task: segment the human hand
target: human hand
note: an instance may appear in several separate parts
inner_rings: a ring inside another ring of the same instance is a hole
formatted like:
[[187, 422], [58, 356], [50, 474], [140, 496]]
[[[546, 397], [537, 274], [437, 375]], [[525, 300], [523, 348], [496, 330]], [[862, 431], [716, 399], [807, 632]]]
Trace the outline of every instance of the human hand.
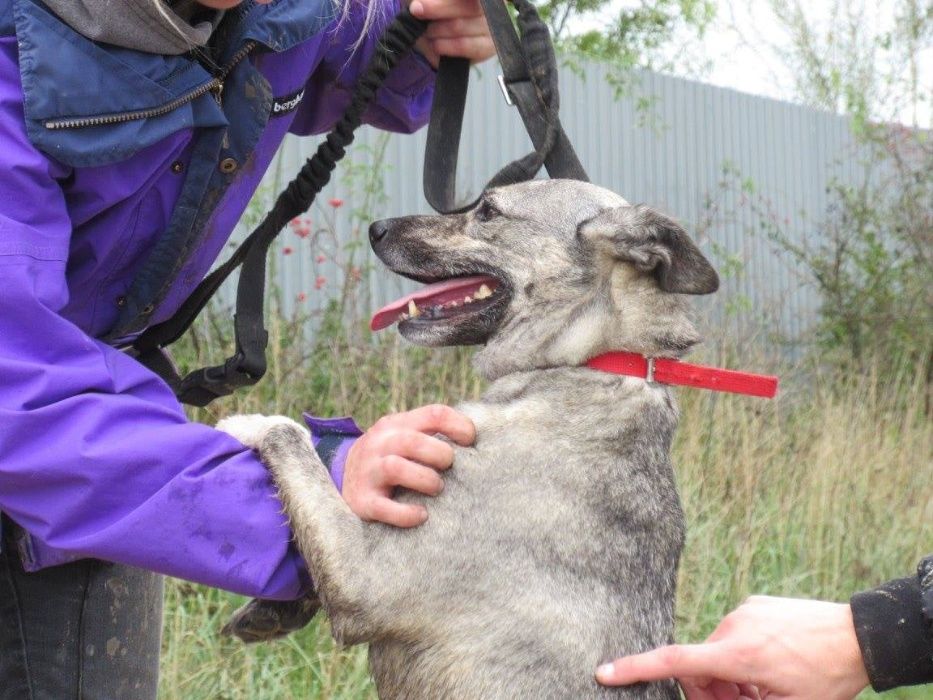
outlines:
[[462, 446], [471, 445], [475, 439], [475, 428], [469, 418], [444, 405], [430, 405], [403, 413], [392, 414], [381, 418], [351, 446], [345, 462], [342, 495], [354, 513], [364, 520], [381, 522], [400, 527], [412, 527], [422, 524], [427, 518], [427, 510], [419, 504], [403, 504], [392, 500], [393, 489], [398, 486], [433, 496], [443, 491], [443, 481], [437, 472], [450, 468], [455, 454], [451, 445], [432, 435], [439, 433]]
[[850, 606], [846, 604], [757, 596], [753, 596], [724, 618], [704, 644], [667, 646], [645, 653], [622, 658], [600, 667], [596, 675], [598, 681], [607, 685], [621, 685], [676, 677], [688, 700], [852, 700], [869, 682], [855, 633]]
[[478, 0], [405, 0], [413, 16], [423, 20], [432, 20], [424, 35], [416, 42], [416, 47], [435, 69], [438, 65], [440, 56], [444, 55], [468, 58], [472, 62], [481, 62], [495, 55], [495, 49], [482, 8]]

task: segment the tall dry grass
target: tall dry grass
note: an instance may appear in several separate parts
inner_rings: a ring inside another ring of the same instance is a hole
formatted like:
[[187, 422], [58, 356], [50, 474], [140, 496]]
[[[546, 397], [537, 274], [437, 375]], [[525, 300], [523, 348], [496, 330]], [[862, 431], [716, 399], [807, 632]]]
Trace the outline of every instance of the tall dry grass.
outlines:
[[[894, 377], [871, 372], [841, 379], [791, 366], [782, 371], [785, 389], [771, 402], [703, 391], [679, 390], [682, 418], [673, 452], [688, 522], [688, 539], [681, 567], [676, 635], [682, 640], [701, 640], [728, 611], [752, 593], [846, 600], [851, 593], [910, 572], [921, 555], [933, 550], [933, 433], [924, 371], [907, 371]], [[355, 415], [366, 425], [384, 412], [402, 410], [433, 401], [450, 402], [479, 394], [482, 385], [469, 370], [469, 350], [427, 351], [404, 345], [392, 337], [373, 344], [352, 322], [345, 333], [340, 319], [322, 319], [320, 340], [312, 345], [303, 340], [298, 319], [291, 324], [272, 318], [270, 378], [249, 394], [228, 399], [194, 416], [207, 421], [236, 410], [296, 415], [307, 409], [322, 415]], [[321, 619], [283, 642], [247, 647], [218, 636], [219, 627], [241, 600], [234, 595], [174, 581], [168, 588], [161, 697], [191, 700], [285, 698], [351, 700], [375, 697], [367, 674], [364, 649], [336, 650]], [[916, 700], [933, 697], [931, 688], [893, 691], [884, 697]], [[198, 356], [210, 347], [214, 360], [222, 354], [203, 324]]]
[[933, 551], [933, 425], [924, 413], [927, 396], [922, 374], [906, 375], [892, 382], [881, 382], [876, 373], [843, 381], [818, 378], [795, 382], [789, 377], [789, 388], [779, 400], [769, 403], [705, 392], [681, 391], [682, 419], [675, 448], [680, 490], [689, 519], [688, 540], [682, 565], [679, 604], [679, 637], [699, 638], [710, 631], [723, 612], [752, 593], [845, 600], [852, 592], [911, 571], [922, 554]]

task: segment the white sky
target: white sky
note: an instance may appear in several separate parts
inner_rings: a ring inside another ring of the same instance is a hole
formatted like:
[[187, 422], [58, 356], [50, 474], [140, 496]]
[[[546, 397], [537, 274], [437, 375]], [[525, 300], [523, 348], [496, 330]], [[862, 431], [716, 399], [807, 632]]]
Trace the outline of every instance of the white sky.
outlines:
[[[787, 37], [767, 8], [767, 3], [744, 0], [718, 0], [717, 18], [699, 46], [694, 47], [691, 52], [696, 58], [709, 64], [707, 70], [700, 70], [697, 80], [754, 94], [792, 101], [794, 95], [792, 75], [768, 45], [786, 45]], [[933, 47], [927, 46], [922, 55], [920, 74], [920, 84], [925, 87], [927, 100], [919, 108], [916, 115], [919, 126], [927, 128], [933, 127], [930, 97], [933, 92]], [[873, 0], [870, 4], [862, 0], [851, 0], [850, 7], [863, 3], [871, 25], [881, 31], [890, 28], [894, 21], [894, 0]], [[834, 31], [828, 20], [835, 0], [809, 0], [805, 5], [808, 18], [819, 32]], [[908, 124], [912, 123], [915, 117], [913, 110], [903, 109], [892, 115], [886, 115]], [[637, 4], [632, 0], [617, 0], [616, 7]], [[598, 18], [589, 19], [580, 26], [598, 26]]]

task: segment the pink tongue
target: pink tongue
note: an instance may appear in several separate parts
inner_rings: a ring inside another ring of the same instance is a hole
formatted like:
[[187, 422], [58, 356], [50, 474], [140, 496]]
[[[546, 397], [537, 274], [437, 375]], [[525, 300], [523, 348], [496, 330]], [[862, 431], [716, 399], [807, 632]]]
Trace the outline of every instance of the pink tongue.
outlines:
[[373, 315], [370, 324], [371, 330], [376, 331], [382, 330], [396, 322], [402, 313], [407, 312], [410, 301], [414, 301], [419, 308], [441, 305], [451, 301], [461, 301], [468, 296], [472, 296], [484, 284], [492, 291], [499, 284], [497, 279], [486, 276], [473, 276], [453, 279], [431, 284], [382, 308]]

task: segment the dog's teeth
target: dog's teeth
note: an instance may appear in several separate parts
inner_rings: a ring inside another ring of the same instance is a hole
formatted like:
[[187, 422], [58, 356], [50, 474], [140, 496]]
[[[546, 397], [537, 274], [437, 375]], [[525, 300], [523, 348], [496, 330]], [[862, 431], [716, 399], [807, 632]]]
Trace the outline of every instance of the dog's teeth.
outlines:
[[408, 313], [401, 313], [399, 317], [399, 322], [405, 321], [409, 319], [410, 317]]
[[473, 300], [474, 299], [470, 296], [466, 296], [464, 299], [464, 303], [467, 304], [471, 303]]
[[493, 294], [489, 287], [484, 283], [475, 294], [474, 297], [480, 300], [487, 298]]
[[420, 313], [420, 311], [413, 300], [410, 300], [408, 304], [408, 312], [409, 316], [413, 318], [418, 316]]

